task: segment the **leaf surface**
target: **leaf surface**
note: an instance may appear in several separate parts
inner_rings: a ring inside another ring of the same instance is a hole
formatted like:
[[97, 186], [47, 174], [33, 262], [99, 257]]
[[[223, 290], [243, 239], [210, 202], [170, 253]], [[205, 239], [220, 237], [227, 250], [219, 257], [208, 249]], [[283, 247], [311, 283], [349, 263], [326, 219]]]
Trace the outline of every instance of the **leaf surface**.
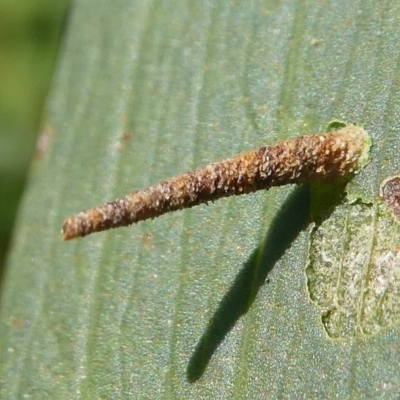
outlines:
[[363, 124], [374, 140], [372, 162], [348, 185], [349, 198], [361, 198], [368, 203], [376, 203], [381, 180], [399, 170], [399, 82], [400, 4], [393, 1], [242, 1], [228, 0], [194, 2], [134, 0], [100, 1], [89, 0], [75, 2], [42, 126], [50, 138], [50, 148], [33, 162], [29, 184], [20, 213], [0, 304], [0, 388], [3, 398], [145, 398], [221, 399], [226, 398], [393, 398], [398, 397], [400, 333], [396, 322], [374, 334], [334, 340], [326, 333], [318, 306], [311, 301], [306, 274], [312, 224], [308, 223], [312, 193], [309, 187], [287, 187], [229, 199], [164, 216], [154, 220], [64, 243], [59, 234], [64, 217], [213, 161], [297, 135], [322, 131], [332, 118]]

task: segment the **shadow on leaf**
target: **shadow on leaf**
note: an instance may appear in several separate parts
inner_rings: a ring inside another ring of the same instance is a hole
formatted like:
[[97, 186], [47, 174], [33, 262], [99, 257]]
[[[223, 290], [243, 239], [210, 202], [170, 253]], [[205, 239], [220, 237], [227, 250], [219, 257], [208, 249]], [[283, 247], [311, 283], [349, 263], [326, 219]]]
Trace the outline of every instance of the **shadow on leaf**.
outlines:
[[263, 245], [259, 246], [252, 254], [242, 269], [229, 290], [221, 301], [219, 306], [210, 320], [190, 359], [187, 370], [187, 378], [189, 382], [194, 382], [201, 378], [214, 352], [234, 326], [240, 317], [248, 311], [255, 299], [260, 288], [265, 282], [270, 271], [296, 238], [302, 229], [306, 227], [309, 215], [310, 199], [310, 188], [307, 184], [295, 189], [288, 198], [272, 222]]

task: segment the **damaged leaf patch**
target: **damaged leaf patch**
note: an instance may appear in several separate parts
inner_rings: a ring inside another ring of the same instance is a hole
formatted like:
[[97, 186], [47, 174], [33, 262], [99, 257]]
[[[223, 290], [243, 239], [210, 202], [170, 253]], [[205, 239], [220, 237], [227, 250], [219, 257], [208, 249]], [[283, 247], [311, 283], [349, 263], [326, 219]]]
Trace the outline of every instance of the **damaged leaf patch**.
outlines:
[[336, 338], [347, 338], [362, 335], [371, 335], [395, 323], [400, 318], [400, 241], [400, 225], [384, 202], [379, 201], [374, 204], [367, 204], [360, 202], [351, 204], [345, 202], [335, 208], [330, 217], [314, 228], [311, 239], [309, 262], [307, 269], [308, 285], [311, 298], [321, 309], [322, 321], [329, 336]]

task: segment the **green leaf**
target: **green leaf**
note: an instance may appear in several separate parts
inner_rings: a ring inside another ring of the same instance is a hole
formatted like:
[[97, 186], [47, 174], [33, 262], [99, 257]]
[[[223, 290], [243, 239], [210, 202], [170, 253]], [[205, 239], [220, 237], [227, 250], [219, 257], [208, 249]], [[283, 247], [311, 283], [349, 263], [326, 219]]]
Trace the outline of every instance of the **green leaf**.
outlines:
[[[331, 119], [361, 123], [374, 139], [372, 162], [348, 185], [348, 200], [376, 204], [381, 181], [399, 170], [399, 82], [400, 3], [392, 1], [244, 1], [224, 0], [195, 2], [132, 0], [103, 1], [88, 0], [74, 4], [43, 124], [43, 135], [50, 143], [35, 159], [16, 230], [2, 291], [0, 315], [0, 390], [3, 398], [67, 399], [128, 398], [214, 399], [219, 398], [398, 398], [400, 333], [396, 308], [391, 309], [391, 322], [372, 331], [335, 339], [327, 334], [319, 305], [311, 301], [306, 272], [313, 226], [308, 219], [313, 193], [309, 187], [289, 187], [228, 199], [71, 242], [61, 242], [61, 224], [67, 216], [196, 167], [253, 148], [307, 132], [321, 132]], [[344, 238], [351, 229], [344, 226]], [[329, 221], [331, 209], [324, 218]]]

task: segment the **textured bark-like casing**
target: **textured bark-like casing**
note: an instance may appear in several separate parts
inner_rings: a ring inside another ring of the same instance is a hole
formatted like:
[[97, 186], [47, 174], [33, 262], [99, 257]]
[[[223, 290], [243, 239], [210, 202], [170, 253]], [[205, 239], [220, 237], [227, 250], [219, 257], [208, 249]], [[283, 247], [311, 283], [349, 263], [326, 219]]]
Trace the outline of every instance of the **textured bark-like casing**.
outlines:
[[63, 236], [64, 240], [85, 236], [91, 233], [121, 226], [129, 225], [145, 219], [154, 218], [168, 212], [190, 207], [232, 195], [239, 195], [286, 184], [338, 179], [349, 173], [353, 173], [365, 164], [369, 148], [369, 137], [363, 129], [352, 124], [342, 129], [331, 133], [308, 135], [279, 142], [275, 145], [262, 147], [257, 150], [248, 151], [232, 158], [211, 164], [180, 176], [163, 181], [153, 186], [132, 193], [124, 197], [68, 218], [63, 224]]

